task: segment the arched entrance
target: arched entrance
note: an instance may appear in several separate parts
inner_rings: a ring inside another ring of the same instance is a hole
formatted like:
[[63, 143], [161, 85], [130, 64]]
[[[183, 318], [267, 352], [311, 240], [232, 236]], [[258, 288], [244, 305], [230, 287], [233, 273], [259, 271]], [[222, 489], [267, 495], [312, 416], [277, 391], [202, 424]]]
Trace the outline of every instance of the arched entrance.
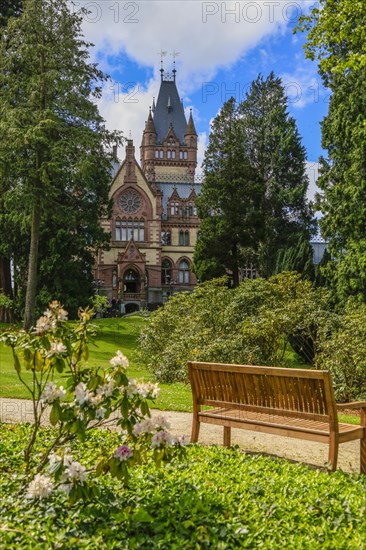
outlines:
[[135, 269], [131, 268], [130, 268], [125, 271], [123, 278], [123, 287], [124, 293], [131, 294], [138, 294], [140, 291], [140, 278], [139, 274]]
[[126, 304], [125, 305], [125, 313], [127, 314], [132, 313], [138, 311], [139, 311], [139, 305], [136, 303], [128, 303]]

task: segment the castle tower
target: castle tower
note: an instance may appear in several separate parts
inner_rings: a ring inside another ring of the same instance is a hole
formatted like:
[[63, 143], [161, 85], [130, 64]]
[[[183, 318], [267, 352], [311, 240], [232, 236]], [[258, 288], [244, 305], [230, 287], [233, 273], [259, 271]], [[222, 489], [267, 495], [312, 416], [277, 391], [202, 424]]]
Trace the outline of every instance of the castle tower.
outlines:
[[194, 176], [197, 163], [197, 136], [191, 111], [188, 123], [185, 116], [182, 102], [180, 98], [176, 84], [176, 69], [169, 73], [165, 73], [164, 69], [161, 69], [161, 83], [157, 101], [153, 100], [153, 107], [150, 111], [143, 135], [140, 149], [142, 170], [149, 181], [158, 183], [166, 181], [194, 181]]

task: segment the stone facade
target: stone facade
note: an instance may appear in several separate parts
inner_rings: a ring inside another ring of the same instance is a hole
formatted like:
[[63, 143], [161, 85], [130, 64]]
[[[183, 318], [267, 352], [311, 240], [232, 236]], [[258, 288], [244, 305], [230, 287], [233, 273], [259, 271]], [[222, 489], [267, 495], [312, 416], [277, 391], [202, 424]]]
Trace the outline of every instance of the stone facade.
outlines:
[[105, 294], [122, 313], [145, 308], [153, 309], [167, 300], [170, 295], [180, 291], [192, 290], [197, 282], [195, 276], [191, 270], [193, 253], [199, 226], [195, 201], [201, 185], [195, 183], [195, 171], [197, 163], [197, 136], [191, 112], [187, 123], [175, 81], [175, 71], [167, 76], [162, 69], [160, 90], [156, 105], [154, 101], [146, 122], [140, 149], [141, 165], [137, 163], [132, 139], [127, 141], [125, 160], [118, 168], [111, 184], [110, 195], [113, 202], [113, 210], [111, 219], [102, 220], [103, 227], [112, 234], [110, 251], [99, 251], [95, 271], [95, 279], [98, 292]]

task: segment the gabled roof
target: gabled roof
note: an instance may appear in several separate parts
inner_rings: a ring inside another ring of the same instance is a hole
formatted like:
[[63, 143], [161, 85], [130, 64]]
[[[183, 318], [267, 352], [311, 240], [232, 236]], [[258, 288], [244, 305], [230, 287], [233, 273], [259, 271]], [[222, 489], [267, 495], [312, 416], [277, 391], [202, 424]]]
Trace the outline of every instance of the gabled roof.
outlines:
[[187, 127], [187, 123], [184, 112], [184, 109], [179, 96], [175, 81], [162, 80], [156, 105], [153, 118], [155, 127], [157, 134], [157, 143], [162, 143], [165, 139], [169, 130], [171, 124], [175, 135], [181, 144], [185, 142], [184, 137]]

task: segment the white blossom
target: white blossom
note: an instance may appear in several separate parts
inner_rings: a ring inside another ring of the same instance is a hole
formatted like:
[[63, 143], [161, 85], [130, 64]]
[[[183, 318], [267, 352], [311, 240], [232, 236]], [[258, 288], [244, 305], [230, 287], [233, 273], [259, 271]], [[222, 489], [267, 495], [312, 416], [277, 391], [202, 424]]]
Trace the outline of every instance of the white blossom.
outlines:
[[162, 431], [157, 432], [152, 438], [151, 445], [151, 447], [166, 447], [174, 445], [176, 441], [174, 437], [168, 432], [162, 430]]
[[141, 383], [137, 385], [137, 392], [141, 397], [146, 398], [156, 398], [159, 392], [159, 389], [158, 384], [155, 384], [149, 381], [145, 383]]
[[96, 391], [97, 395], [103, 396], [105, 397], [109, 397], [111, 396], [113, 392], [115, 387], [115, 383], [113, 379], [110, 377], [108, 375], [106, 379], [108, 381], [104, 384], [98, 387]]
[[38, 335], [41, 335], [51, 330], [54, 331], [56, 327], [56, 325], [55, 320], [45, 315], [43, 315], [37, 320], [35, 330], [34, 328], [34, 333]]
[[100, 408], [96, 410], [96, 418], [98, 419], [102, 419], [104, 418], [106, 413], [106, 409], [104, 407], [100, 407]]
[[69, 481], [73, 483], [80, 482], [82, 485], [86, 481], [87, 477], [87, 472], [85, 467], [79, 462], [75, 461], [70, 463], [65, 470], [63, 476], [63, 481]]
[[80, 382], [76, 387], [74, 392], [75, 394], [75, 398], [76, 402], [80, 405], [82, 405], [90, 400], [93, 396], [93, 394], [87, 390], [87, 386], [84, 382]]
[[128, 397], [131, 398], [135, 395], [138, 395], [138, 389], [136, 381], [137, 380], [131, 379], [128, 381], [128, 385], [126, 389], [125, 390]]
[[110, 364], [114, 367], [116, 367], [120, 366], [126, 368], [128, 367], [129, 363], [128, 359], [119, 349], [116, 353], [116, 355], [110, 360]]
[[62, 386], [58, 387], [52, 382], [48, 382], [45, 387], [40, 399], [42, 403], [49, 403], [49, 404], [53, 403], [56, 399], [61, 399], [59, 400], [65, 399], [66, 395], [66, 392]]
[[29, 485], [26, 494], [26, 498], [33, 499], [38, 498], [40, 499], [47, 498], [53, 490], [54, 486], [49, 476], [45, 475], [37, 474], [36, 475]]
[[50, 351], [49, 349], [48, 356], [50, 356], [65, 353], [67, 350], [66, 346], [61, 342], [57, 341], [53, 341], [51, 344]]
[[171, 427], [169, 421], [164, 416], [159, 414], [160, 415], [155, 416], [154, 419], [155, 424], [156, 428], [159, 428], [163, 430], [165, 429], [169, 429]]
[[134, 429], [133, 427], [133, 432], [135, 435], [139, 435], [142, 433], [152, 433], [155, 429], [155, 425], [151, 418], [145, 418], [142, 422], [135, 424]]
[[98, 406], [102, 400], [103, 399], [103, 395], [101, 394], [96, 395], [92, 394], [90, 396], [90, 403], [94, 406]]

